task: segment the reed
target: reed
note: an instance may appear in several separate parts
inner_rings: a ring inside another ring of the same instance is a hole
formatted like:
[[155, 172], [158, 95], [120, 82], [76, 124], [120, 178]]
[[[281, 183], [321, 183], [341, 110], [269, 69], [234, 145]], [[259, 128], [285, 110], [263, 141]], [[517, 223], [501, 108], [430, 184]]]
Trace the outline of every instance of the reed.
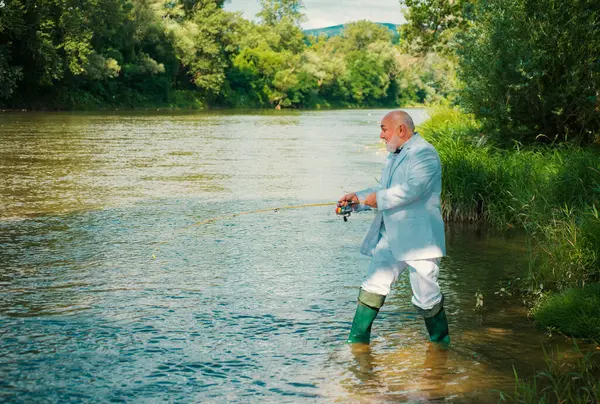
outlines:
[[583, 148], [568, 144], [526, 147], [516, 142], [512, 147], [501, 147], [489, 136], [481, 132], [481, 126], [474, 118], [455, 109], [444, 108], [432, 111], [430, 120], [419, 128], [422, 135], [436, 146], [442, 161], [444, 186], [442, 197], [442, 211], [446, 221], [485, 221], [499, 228], [517, 227], [525, 230], [532, 240], [531, 260], [537, 264], [530, 267], [524, 290], [561, 290], [571, 287], [578, 287], [600, 280], [600, 220], [597, 209], [600, 205], [600, 151], [592, 148]]
[[546, 369], [535, 373], [533, 377], [527, 378], [520, 378], [516, 371], [514, 372], [515, 380], [515, 388], [512, 394], [500, 392], [500, 402], [531, 403], [569, 403], [580, 404], [597, 403], [600, 399], [600, 385], [597, 352], [592, 351], [584, 354], [575, 343], [574, 352], [568, 355], [562, 354], [558, 351], [548, 353], [544, 352], [546, 365]]

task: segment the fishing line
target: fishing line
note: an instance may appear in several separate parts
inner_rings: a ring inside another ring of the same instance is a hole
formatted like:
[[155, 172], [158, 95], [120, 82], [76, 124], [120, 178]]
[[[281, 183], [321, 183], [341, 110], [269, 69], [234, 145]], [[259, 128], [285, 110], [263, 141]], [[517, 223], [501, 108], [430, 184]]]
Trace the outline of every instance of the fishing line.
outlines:
[[161, 246], [174, 239], [178, 235], [192, 228], [221, 220], [233, 218], [244, 215], [254, 214], [258, 213], [275, 212], [282, 210], [295, 209], [313, 207], [332, 206], [337, 204], [337, 202], [328, 202], [326, 203], [320, 203], [297, 205], [291, 205], [273, 208], [267, 208], [250, 211], [231, 214], [200, 221], [175, 231], [170, 238], [159, 243], [152, 253], [152, 259], [156, 260], [156, 254], [160, 251]]

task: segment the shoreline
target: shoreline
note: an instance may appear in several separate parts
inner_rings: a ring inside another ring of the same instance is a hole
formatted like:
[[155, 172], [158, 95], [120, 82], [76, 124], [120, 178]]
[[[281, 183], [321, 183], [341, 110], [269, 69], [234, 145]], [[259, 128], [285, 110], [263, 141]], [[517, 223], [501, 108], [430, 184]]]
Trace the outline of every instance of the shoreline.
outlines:
[[33, 108], [0, 108], [0, 113], [37, 112], [135, 112], [150, 112], [154, 111], [169, 112], [189, 112], [234, 111], [261, 111], [279, 113], [297, 111], [324, 111], [347, 110], [373, 110], [380, 109], [384, 110], [395, 109], [426, 109], [439, 107], [438, 105], [422, 104], [410, 104], [405, 106], [327, 106], [299, 108], [288, 108], [244, 107], [213, 106], [200, 108], [188, 107], [172, 107], [166, 106], [144, 107], [122, 107], [100, 108], [87, 109]]

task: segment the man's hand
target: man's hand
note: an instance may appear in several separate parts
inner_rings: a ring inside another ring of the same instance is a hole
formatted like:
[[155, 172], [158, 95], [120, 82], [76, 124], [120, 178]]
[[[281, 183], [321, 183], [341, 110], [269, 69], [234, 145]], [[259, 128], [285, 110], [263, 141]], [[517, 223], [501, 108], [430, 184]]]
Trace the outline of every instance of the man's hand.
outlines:
[[365, 205], [369, 206], [373, 208], [377, 208], [377, 203], [376, 194], [377, 193], [373, 192], [366, 197], [363, 203]]
[[359, 199], [355, 193], [349, 193], [341, 197], [338, 201], [338, 206], [345, 206], [349, 204], [350, 203], [359, 203]]

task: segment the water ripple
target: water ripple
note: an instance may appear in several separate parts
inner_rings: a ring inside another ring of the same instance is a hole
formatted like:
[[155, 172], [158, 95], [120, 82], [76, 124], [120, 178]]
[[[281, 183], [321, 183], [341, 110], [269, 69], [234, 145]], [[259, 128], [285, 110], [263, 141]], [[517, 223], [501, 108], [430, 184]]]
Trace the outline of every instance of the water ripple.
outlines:
[[[515, 306], [494, 294], [499, 284], [517, 274], [525, 256], [520, 238], [456, 228], [448, 228], [448, 256], [442, 263], [440, 282], [445, 293], [453, 343], [447, 352], [435, 351], [427, 342], [423, 321], [410, 305], [410, 286], [403, 274], [373, 326], [373, 343], [367, 351], [357, 351], [344, 344], [355, 308], [358, 289], [369, 261], [356, 251], [373, 216], [369, 213], [353, 215], [347, 224], [338, 219], [330, 206], [239, 216], [196, 226], [202, 220], [260, 209], [336, 200], [346, 189], [370, 185], [381, 169], [382, 157], [370, 146], [377, 141], [377, 121], [383, 110], [244, 114], [220, 113], [165, 115], [62, 114], [0, 115], [4, 131], [0, 136], [0, 345], [0, 402], [200, 402], [411, 401], [434, 400], [482, 402], [497, 399], [490, 391], [512, 385], [512, 366], [527, 370], [542, 357], [540, 341], [544, 338]], [[478, 289], [486, 294], [484, 310], [475, 313], [473, 296]]]

